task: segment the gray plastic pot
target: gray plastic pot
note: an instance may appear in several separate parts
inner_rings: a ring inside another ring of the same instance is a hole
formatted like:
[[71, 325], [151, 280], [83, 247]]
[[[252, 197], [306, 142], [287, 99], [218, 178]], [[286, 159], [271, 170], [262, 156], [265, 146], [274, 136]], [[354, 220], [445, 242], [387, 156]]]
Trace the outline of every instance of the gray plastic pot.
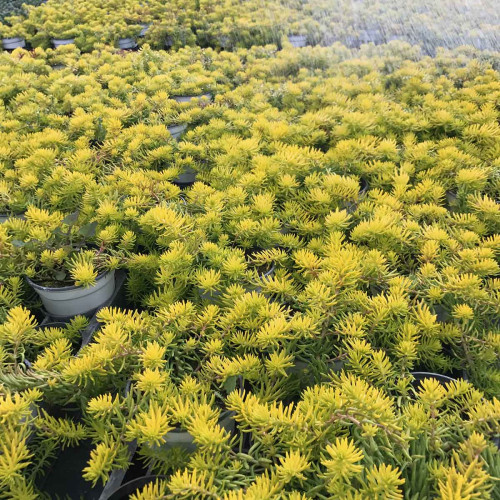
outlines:
[[60, 318], [73, 316], [81, 314], [88, 314], [97, 309], [103, 304], [110, 299], [115, 289], [115, 270], [101, 274], [97, 279], [95, 285], [87, 288], [76, 286], [69, 286], [57, 288], [51, 287], [46, 287], [38, 284], [27, 278], [28, 282], [40, 297], [47, 312], [54, 318]]
[[75, 44], [75, 40], [72, 38], [70, 39], [52, 39], [51, 41], [55, 49], [56, 48], [66, 45]]
[[210, 101], [212, 100], [212, 94], [210, 93], [206, 93], [201, 95], [193, 96], [172, 96], [172, 99], [179, 103], [191, 102], [193, 100], [200, 100], [204, 98]]
[[174, 140], [179, 140], [183, 133], [186, 129], [187, 128], [187, 124], [176, 124], [178, 125], [174, 125], [168, 126], [168, 130]]
[[132, 38], [122, 38], [118, 40], [118, 47], [123, 50], [129, 50], [133, 49], [137, 47], [137, 45], [136, 41]]
[[26, 42], [24, 38], [20, 37], [14, 37], [12, 38], [6, 38], [2, 39], [2, 44], [4, 49], [7, 50], [13, 50], [17, 48], [23, 48], [26, 46]]
[[292, 46], [295, 47], [299, 48], [304, 47], [307, 45], [307, 35], [290, 35], [289, 34], [288, 39]]
[[191, 168], [190, 167], [186, 167], [186, 168], [183, 173], [182, 173], [175, 179], [172, 181], [176, 184], [187, 185], [192, 184], [196, 181], [197, 172]]

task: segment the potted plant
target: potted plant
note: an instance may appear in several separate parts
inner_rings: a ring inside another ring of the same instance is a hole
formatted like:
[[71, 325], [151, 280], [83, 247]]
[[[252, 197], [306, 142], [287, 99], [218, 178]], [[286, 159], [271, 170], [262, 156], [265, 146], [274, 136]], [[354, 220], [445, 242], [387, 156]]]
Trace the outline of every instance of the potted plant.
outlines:
[[211, 79], [202, 74], [190, 74], [184, 70], [173, 75], [175, 79], [170, 93], [172, 99], [179, 103], [186, 103], [202, 101], [211, 101], [213, 97], [212, 93], [209, 90], [212, 85], [210, 81]]
[[54, 48], [58, 49], [57, 48], [61, 46], [75, 44], [75, 39], [82, 35], [78, 28], [70, 26], [58, 25], [56, 29], [56, 26], [51, 32], [53, 35], [51, 42]]
[[67, 38], [55, 39], [55, 38], [51, 40], [51, 41], [55, 49], [56, 48], [57, 50], [58, 47], [66, 45], [75, 44], [75, 39], [73, 38]]
[[1, 35], [3, 48], [6, 50], [14, 50], [18, 48], [26, 48], [26, 32], [23, 26], [19, 23], [14, 23], [14, 26], [1, 25], [0, 28]]
[[[41, 450], [35, 438], [42, 433], [35, 425], [39, 418], [38, 404], [42, 397], [42, 392], [32, 389], [21, 392], [12, 392], [2, 387], [0, 391], [0, 407], [5, 416], [0, 423], [0, 431], [6, 447], [3, 457], [9, 461], [9, 467], [0, 472], [0, 487], [4, 493], [16, 497], [21, 492], [32, 491], [30, 484], [30, 478], [12, 471], [24, 471], [30, 462], [42, 465], [47, 457], [43, 454], [30, 453], [28, 446]], [[54, 445], [58, 442], [56, 437]], [[53, 445], [52, 449], [58, 447]], [[26, 458], [30, 457], [29, 462]]]
[[245, 260], [245, 254], [241, 249], [209, 242], [203, 242], [200, 247], [198, 256], [199, 266], [194, 275], [194, 283], [197, 287], [202, 300], [207, 300], [211, 301], [220, 299], [226, 289], [232, 285], [242, 284], [248, 265]]
[[132, 50], [137, 48], [137, 37], [141, 37], [141, 33], [144, 28], [139, 24], [126, 24], [118, 23], [113, 26], [114, 31], [117, 35], [118, 38], [116, 43], [119, 49], [126, 50]]
[[120, 264], [119, 253], [113, 251], [112, 245], [95, 235], [96, 223], [76, 224], [77, 215], [72, 215], [65, 218], [58, 212], [51, 213], [45, 210], [30, 207], [26, 213], [28, 231], [24, 233], [24, 240], [17, 240], [13, 258], [18, 259], [24, 269], [28, 282], [40, 297], [47, 312], [53, 317], [65, 317], [91, 313], [112, 296], [115, 289], [115, 270]]

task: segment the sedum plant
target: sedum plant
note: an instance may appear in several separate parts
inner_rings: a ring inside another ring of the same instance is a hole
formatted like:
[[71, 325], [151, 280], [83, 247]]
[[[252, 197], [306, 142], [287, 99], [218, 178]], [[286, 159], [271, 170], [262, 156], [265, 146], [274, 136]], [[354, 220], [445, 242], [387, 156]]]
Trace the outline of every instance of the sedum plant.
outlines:
[[60, 212], [51, 212], [31, 206], [26, 213], [26, 220], [12, 225], [10, 229], [11, 235], [10, 239], [12, 264], [20, 266], [26, 275], [45, 285], [58, 287], [70, 284], [87, 287], [94, 284], [99, 274], [119, 267], [122, 259], [119, 248], [113, 249], [113, 243], [119, 243], [119, 230], [117, 226], [109, 226], [95, 233], [96, 223], [76, 225], [77, 213], [64, 218]]

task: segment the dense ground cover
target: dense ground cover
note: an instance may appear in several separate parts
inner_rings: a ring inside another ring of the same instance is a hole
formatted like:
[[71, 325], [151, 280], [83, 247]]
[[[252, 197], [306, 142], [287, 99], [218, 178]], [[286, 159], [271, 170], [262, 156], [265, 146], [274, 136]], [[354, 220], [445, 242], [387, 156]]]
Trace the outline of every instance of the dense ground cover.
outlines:
[[[127, 477], [147, 472], [161, 476], [133, 498], [282, 499], [432, 499], [499, 498], [500, 346], [500, 198], [499, 53], [465, 48], [439, 51], [434, 59], [402, 41], [351, 49], [341, 45], [294, 48], [287, 42], [285, 29], [275, 44], [223, 51], [193, 46], [167, 52], [145, 46], [138, 52], [126, 52], [95, 42], [95, 46], [23, 49], [0, 53], [0, 317], [0, 497], [30, 499], [64, 493], [57, 460], [70, 461], [83, 450], [84, 460], [77, 472], [85, 484], [71, 494], [100, 499], [102, 485], [133, 464]], [[96, 313], [63, 318], [47, 317], [39, 296], [23, 277], [45, 286], [92, 290], [113, 273], [125, 279], [121, 303], [113, 300]], [[417, 372], [434, 372], [451, 377], [444, 384], [431, 377], [420, 383]]]

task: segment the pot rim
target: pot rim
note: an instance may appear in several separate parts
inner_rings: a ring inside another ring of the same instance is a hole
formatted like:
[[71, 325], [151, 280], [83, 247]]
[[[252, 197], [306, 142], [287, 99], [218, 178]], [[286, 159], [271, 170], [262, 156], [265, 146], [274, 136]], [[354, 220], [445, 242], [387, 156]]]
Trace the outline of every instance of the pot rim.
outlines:
[[[38, 284], [26, 276], [25, 278], [31, 287], [32, 286], [35, 290], [52, 291], [67, 291], [77, 289], [82, 289], [85, 288], [80, 286], [74, 285], [70, 285], [62, 287], [53, 287], [45, 286]], [[109, 274], [115, 271], [114, 269], [112, 270], [103, 272], [96, 277], [96, 282], [100, 280]], [[93, 287], [88, 287], [91, 288]]]
[[446, 375], [430, 372], [414, 371], [415, 372], [410, 372], [412, 376], [417, 380], [415, 381], [419, 381], [426, 378], [433, 378], [441, 382], [445, 382], [448, 383], [452, 382], [456, 382], [457, 379], [450, 377]]

